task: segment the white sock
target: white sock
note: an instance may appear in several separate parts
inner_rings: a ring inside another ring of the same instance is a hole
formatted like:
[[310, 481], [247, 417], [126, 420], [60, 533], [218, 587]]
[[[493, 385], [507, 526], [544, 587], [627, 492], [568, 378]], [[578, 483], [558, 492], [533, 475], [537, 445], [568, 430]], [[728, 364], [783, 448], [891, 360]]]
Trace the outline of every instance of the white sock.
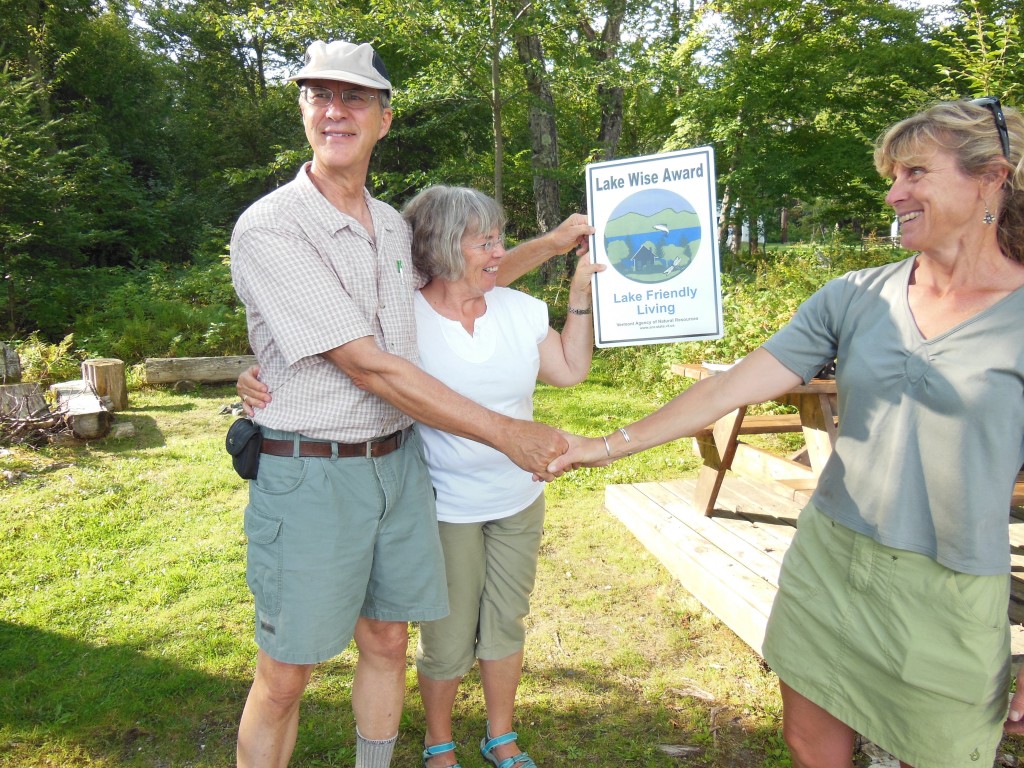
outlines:
[[394, 748], [399, 734], [385, 740], [373, 740], [365, 739], [356, 727], [356, 768], [389, 768]]

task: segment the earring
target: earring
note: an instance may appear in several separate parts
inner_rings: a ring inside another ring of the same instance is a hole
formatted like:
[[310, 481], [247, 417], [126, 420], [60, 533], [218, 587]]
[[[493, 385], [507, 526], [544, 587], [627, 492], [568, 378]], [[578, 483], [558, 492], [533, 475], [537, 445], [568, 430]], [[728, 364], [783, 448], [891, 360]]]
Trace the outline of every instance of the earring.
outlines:
[[996, 220], [995, 216], [991, 212], [986, 202], [985, 209], [985, 213], [983, 218], [983, 222], [985, 225], [989, 225], [993, 224]]

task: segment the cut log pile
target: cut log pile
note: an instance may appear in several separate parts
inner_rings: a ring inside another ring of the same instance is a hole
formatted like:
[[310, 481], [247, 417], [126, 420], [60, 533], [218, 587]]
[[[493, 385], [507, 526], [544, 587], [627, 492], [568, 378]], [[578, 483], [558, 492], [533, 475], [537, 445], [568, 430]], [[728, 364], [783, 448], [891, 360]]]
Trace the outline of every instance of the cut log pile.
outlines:
[[67, 428], [62, 416], [51, 413], [39, 384], [35, 383], [18, 383], [16, 384], [0, 384], [0, 444], [24, 443], [35, 445], [47, 442], [49, 436], [59, 433]]
[[[129, 408], [124, 361], [112, 358], [97, 358], [84, 361], [81, 366], [82, 379], [55, 384], [50, 387], [52, 406], [48, 403], [40, 384], [21, 382], [21, 368], [16, 350], [0, 344], [0, 444], [22, 443], [35, 445], [44, 443], [57, 435], [69, 432], [78, 439], [97, 439], [109, 434], [114, 421], [114, 413]], [[143, 377], [146, 384], [190, 385], [234, 382], [241, 373], [257, 362], [254, 355], [190, 358], [146, 358]]]
[[16, 352], [4, 346], [0, 351], [4, 384], [0, 384], [0, 444], [14, 444], [41, 445], [60, 435], [70, 434], [78, 439], [94, 439], [104, 437], [110, 432], [115, 410], [124, 409], [128, 404], [124, 362], [113, 359], [86, 360], [82, 365], [83, 379], [54, 384], [49, 388], [54, 406], [48, 403], [41, 386], [37, 383], [20, 383], [20, 364]]

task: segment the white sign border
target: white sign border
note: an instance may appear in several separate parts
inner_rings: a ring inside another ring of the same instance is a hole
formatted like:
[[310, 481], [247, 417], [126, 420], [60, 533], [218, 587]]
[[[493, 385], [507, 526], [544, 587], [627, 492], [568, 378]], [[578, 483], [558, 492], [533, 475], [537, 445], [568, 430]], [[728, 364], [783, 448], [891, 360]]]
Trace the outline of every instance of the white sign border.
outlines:
[[[681, 187], [688, 191], [682, 196], [695, 206], [702, 228], [701, 246], [696, 258], [710, 258], [710, 274], [699, 284], [699, 289], [713, 293], [712, 303], [708, 306], [710, 317], [702, 317], [700, 331], [680, 332], [678, 327], [669, 326], [633, 336], [622, 333], [618, 328], [619, 323], [612, 321], [614, 298], [612, 289], [627, 279], [616, 273], [604, 248], [603, 232], [599, 229], [590, 237], [591, 258], [608, 266], [605, 272], [594, 275], [594, 326], [596, 346], [600, 348], [718, 339], [724, 336], [724, 322], [722, 310], [720, 264], [717, 233], [717, 204], [714, 153], [712, 146], [695, 148], [589, 164], [586, 169], [588, 219], [595, 228], [606, 219], [598, 213], [613, 207], [599, 204], [598, 173], [616, 172], [617, 178], [626, 179], [632, 173], [643, 172], [656, 163], [661, 167], [681, 159], [698, 159], [706, 170], [701, 186], [699, 199], [694, 193], [694, 182], [664, 181], [643, 185], [644, 189], [667, 189], [677, 193]], [[618, 199], [640, 190], [631, 189], [619, 192]]]

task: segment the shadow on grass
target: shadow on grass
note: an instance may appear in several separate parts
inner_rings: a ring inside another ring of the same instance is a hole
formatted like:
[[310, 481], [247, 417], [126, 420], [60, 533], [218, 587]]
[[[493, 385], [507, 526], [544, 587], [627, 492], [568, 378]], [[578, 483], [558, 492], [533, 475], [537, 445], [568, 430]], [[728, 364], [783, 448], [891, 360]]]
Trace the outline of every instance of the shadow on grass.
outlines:
[[[133, 647], [121, 645], [94, 646], [45, 630], [0, 621], [0, 720], [0, 734], [4, 735], [0, 750], [10, 757], [21, 754], [22, 764], [86, 765], [88, 760], [124, 761], [154, 748], [179, 765], [172, 755], [192, 761], [205, 754], [208, 739], [222, 743], [209, 745], [212, 752], [232, 751], [238, 717], [251, 680], [205, 674]], [[44, 755], [56, 762], [42, 763]], [[182, 755], [192, 748], [193, 756]]]
[[[123, 645], [94, 646], [37, 628], [0, 622], [0, 741], [1, 765], [82, 765], [209, 766], [233, 764], [237, 724], [251, 678], [203, 673], [144, 649]], [[562, 666], [528, 665], [516, 714], [520, 743], [542, 765], [639, 766], [679, 766], [679, 760], [659, 750], [660, 745], [680, 745], [699, 749], [688, 757], [692, 766], [778, 766], [769, 758], [772, 733], [747, 730], [724, 712], [716, 725], [682, 714], [672, 701], [649, 701], [638, 682], [611, 668], [576, 669]], [[352, 765], [354, 739], [349, 696], [352, 667], [338, 658], [319, 667], [303, 701], [293, 767]], [[478, 675], [475, 669], [465, 678], [454, 713], [455, 734], [463, 767], [485, 766], [477, 747], [486, 725]], [[415, 686], [409, 684], [394, 765], [419, 765], [424, 729], [423, 711]]]
[[185, 413], [193, 411], [201, 406], [194, 402], [183, 402], [179, 403], [166, 405], [147, 405], [136, 408], [132, 408], [125, 412], [131, 415], [150, 412], [163, 413]]
[[[692, 700], [682, 707], [674, 695], [653, 701], [645, 691], [643, 681], [624, 675], [619, 668], [594, 666], [583, 669], [560, 665], [531, 664], [528, 658], [516, 706], [514, 727], [520, 736], [518, 743], [542, 766], [585, 766], [614, 768], [624, 765], [667, 768], [680, 766], [680, 754], [685, 754], [686, 765], [722, 768], [772, 768], [786, 764], [771, 760], [769, 744], [778, 737], [776, 728], [749, 727], [738, 713], [731, 713], [719, 703]], [[480, 691], [479, 673], [476, 667], [463, 679], [453, 715], [454, 737], [459, 746], [457, 757], [464, 768], [486, 766], [477, 749], [487, 720]], [[425, 726], [422, 705], [413, 686], [409, 688], [395, 765], [417, 765]], [[661, 748], [685, 748], [674, 756]]]

